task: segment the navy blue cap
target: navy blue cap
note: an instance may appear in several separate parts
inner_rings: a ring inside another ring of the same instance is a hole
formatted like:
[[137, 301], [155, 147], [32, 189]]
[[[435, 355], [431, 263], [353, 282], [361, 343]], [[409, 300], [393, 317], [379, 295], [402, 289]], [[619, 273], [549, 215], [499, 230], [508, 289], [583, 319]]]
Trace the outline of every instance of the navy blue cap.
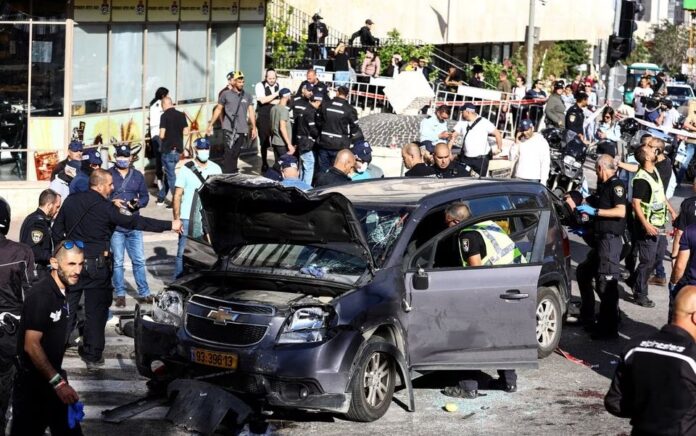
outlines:
[[524, 120], [521, 120], [518, 126], [517, 130], [521, 132], [526, 131], [530, 129], [534, 129], [534, 124], [531, 120], [527, 119], [522, 119]]
[[287, 154], [285, 154], [279, 157], [279, 164], [281, 168], [282, 169], [292, 167], [294, 168], [298, 168], [299, 162], [298, 164], [298, 160], [295, 156]]
[[68, 150], [75, 152], [79, 151], [83, 151], [84, 146], [81, 140], [72, 140], [69, 144], [68, 148], [70, 149]]
[[356, 142], [353, 147], [352, 150], [356, 158], [361, 161], [369, 163], [372, 159], [372, 149], [370, 145], [367, 141], [362, 140]]
[[472, 103], [468, 102], [463, 105], [463, 109], [466, 111], [478, 112], [477, 111], [477, 106]]
[[210, 141], [206, 138], [200, 138], [195, 141], [195, 148], [198, 149], [210, 149], [211, 145], [210, 146]]
[[287, 88], [282, 88], [281, 90], [280, 88], [279, 95], [281, 97], [283, 97], [291, 95], [291, 90]]
[[130, 157], [131, 151], [130, 145], [126, 144], [120, 144], [115, 146], [115, 154], [118, 158], [118, 156], [125, 157]]
[[88, 160], [90, 165], [100, 165], [102, 164], [102, 160], [101, 156], [99, 152], [96, 148], [91, 148], [87, 150], [86, 155], [88, 156]]

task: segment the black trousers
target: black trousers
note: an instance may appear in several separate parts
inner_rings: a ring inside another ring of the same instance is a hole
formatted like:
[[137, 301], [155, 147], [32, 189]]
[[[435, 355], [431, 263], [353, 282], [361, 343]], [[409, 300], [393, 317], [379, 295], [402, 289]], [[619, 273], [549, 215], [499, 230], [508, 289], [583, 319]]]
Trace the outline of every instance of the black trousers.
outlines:
[[223, 130], [224, 140], [224, 150], [222, 171], [226, 174], [234, 174], [238, 172], [238, 161], [241, 151], [242, 146], [245, 144], [247, 138], [247, 134], [237, 134], [235, 138], [231, 131]]
[[111, 283], [112, 270], [110, 261], [100, 267], [95, 259], [86, 259], [78, 284], [69, 290], [67, 295], [69, 312], [69, 326], [66, 337], [66, 343], [68, 343], [71, 333], [77, 326], [77, 314], [81, 299], [84, 293], [84, 317], [83, 338], [81, 354], [84, 359], [91, 361], [97, 361], [101, 359], [105, 344], [105, 329], [108, 318], [108, 313], [112, 300], [113, 289]]
[[638, 255], [638, 264], [635, 271], [633, 291], [636, 298], [647, 298], [648, 294], [648, 280], [655, 266], [655, 262], [658, 245], [658, 237], [643, 235], [636, 240], [636, 247]]
[[486, 176], [488, 169], [489, 159], [488, 155], [479, 156], [475, 157], [467, 157], [462, 154], [460, 157], [461, 162], [468, 165], [482, 177]]
[[68, 418], [67, 405], [62, 402], [48, 382], [39, 375], [35, 373], [20, 370], [15, 380], [13, 403], [13, 419], [11, 431], [11, 436], [40, 436], [44, 434], [46, 427], [50, 428], [52, 436], [73, 435], [83, 435], [79, 422], [73, 430], [68, 427]]
[[509, 385], [516, 385], [517, 383], [517, 375], [515, 370], [497, 370], [500, 379]]
[[271, 128], [270, 111], [268, 115], [262, 114], [257, 114], [257, 126], [258, 132], [262, 166], [264, 168], [268, 168], [268, 151], [271, 146], [270, 140], [271, 138]]
[[2, 369], [0, 369], [0, 429], [4, 430], [7, 426], [6, 417], [7, 411], [9, 407], [12, 396], [14, 381], [15, 381], [16, 369], [15, 362], [3, 358], [2, 365]]
[[618, 302], [619, 292], [618, 283], [620, 276], [620, 258], [623, 242], [621, 236], [609, 235], [602, 235], [597, 237], [594, 248], [590, 252], [585, 260], [577, 268], [576, 273], [581, 296], [581, 304], [580, 317], [582, 322], [592, 324], [595, 319], [595, 304], [593, 280], [596, 280], [596, 291], [600, 299], [600, 308], [598, 322], [599, 329], [608, 332], [617, 332], [619, 320]]

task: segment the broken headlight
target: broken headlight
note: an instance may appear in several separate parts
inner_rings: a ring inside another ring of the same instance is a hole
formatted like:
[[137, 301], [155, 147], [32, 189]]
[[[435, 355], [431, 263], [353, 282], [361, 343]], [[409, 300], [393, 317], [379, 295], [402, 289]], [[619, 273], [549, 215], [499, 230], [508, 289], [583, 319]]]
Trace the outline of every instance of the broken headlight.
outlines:
[[177, 291], [166, 290], [155, 297], [155, 302], [152, 315], [154, 321], [159, 323], [173, 325], [177, 326], [181, 325], [181, 321], [183, 316], [183, 295]]
[[318, 342], [324, 340], [326, 333], [327, 320], [330, 313], [321, 307], [304, 307], [296, 310], [287, 321], [283, 330], [278, 340], [278, 344]]

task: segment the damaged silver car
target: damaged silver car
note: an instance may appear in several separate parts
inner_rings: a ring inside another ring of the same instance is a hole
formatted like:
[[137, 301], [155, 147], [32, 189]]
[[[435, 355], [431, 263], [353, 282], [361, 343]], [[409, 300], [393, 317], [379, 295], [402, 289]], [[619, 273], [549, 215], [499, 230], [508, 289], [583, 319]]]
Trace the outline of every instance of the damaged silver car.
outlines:
[[[182, 378], [204, 380], [268, 406], [336, 412], [358, 421], [374, 421], [388, 411], [396, 385], [404, 386], [410, 397], [408, 408], [414, 410], [411, 376], [420, 371], [536, 367], [538, 358], [549, 354], [557, 347], [569, 299], [569, 242], [556, 214], [556, 199], [540, 184], [518, 181], [459, 179], [379, 179], [306, 193], [260, 178], [245, 176], [216, 176], [201, 187], [194, 201], [186, 252], [187, 265], [196, 270], [168, 286], [159, 296], [151, 312], [136, 308], [135, 330], [136, 358], [139, 373], [163, 384]], [[522, 258], [511, 265], [463, 267], [455, 244], [461, 229], [486, 221], [495, 221], [514, 242]], [[450, 203], [463, 201], [470, 207], [472, 218], [449, 229], [443, 213]]]

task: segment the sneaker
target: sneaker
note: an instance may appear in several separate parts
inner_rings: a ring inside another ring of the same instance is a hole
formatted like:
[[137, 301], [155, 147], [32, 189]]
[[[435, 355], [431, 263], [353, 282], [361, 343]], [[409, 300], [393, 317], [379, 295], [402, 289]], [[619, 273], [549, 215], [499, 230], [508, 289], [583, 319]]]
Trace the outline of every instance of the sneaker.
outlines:
[[115, 300], [115, 307], [120, 308], [122, 308], [126, 306], [126, 300], [124, 296], [117, 296]]
[[83, 353], [83, 349], [81, 345], [78, 348], [78, 354], [83, 362], [84, 362], [88, 370], [97, 369], [104, 366], [105, 362], [102, 355], [98, 360], [94, 360], [86, 358]]
[[263, 163], [261, 167], [261, 173], [262, 175], [266, 173], [268, 171], [269, 167], [267, 163]]
[[164, 199], [157, 199], [156, 204], [158, 206], [165, 206], [166, 203], [165, 203]]
[[667, 282], [667, 281], [666, 277], [661, 277], [653, 276], [648, 280], [648, 284], [652, 285], [661, 286], [666, 286]]
[[172, 204], [167, 204], [166, 207], [166, 209], [171, 209], [173, 208]]
[[447, 396], [452, 397], [459, 398], [474, 399], [479, 396], [478, 391], [478, 383], [474, 380], [462, 380], [454, 386], [450, 386], [444, 389], [443, 389], [442, 393]]
[[655, 303], [653, 301], [646, 297], [636, 297], [634, 302], [638, 305], [644, 307], [648, 308], [652, 308], [655, 307]]

